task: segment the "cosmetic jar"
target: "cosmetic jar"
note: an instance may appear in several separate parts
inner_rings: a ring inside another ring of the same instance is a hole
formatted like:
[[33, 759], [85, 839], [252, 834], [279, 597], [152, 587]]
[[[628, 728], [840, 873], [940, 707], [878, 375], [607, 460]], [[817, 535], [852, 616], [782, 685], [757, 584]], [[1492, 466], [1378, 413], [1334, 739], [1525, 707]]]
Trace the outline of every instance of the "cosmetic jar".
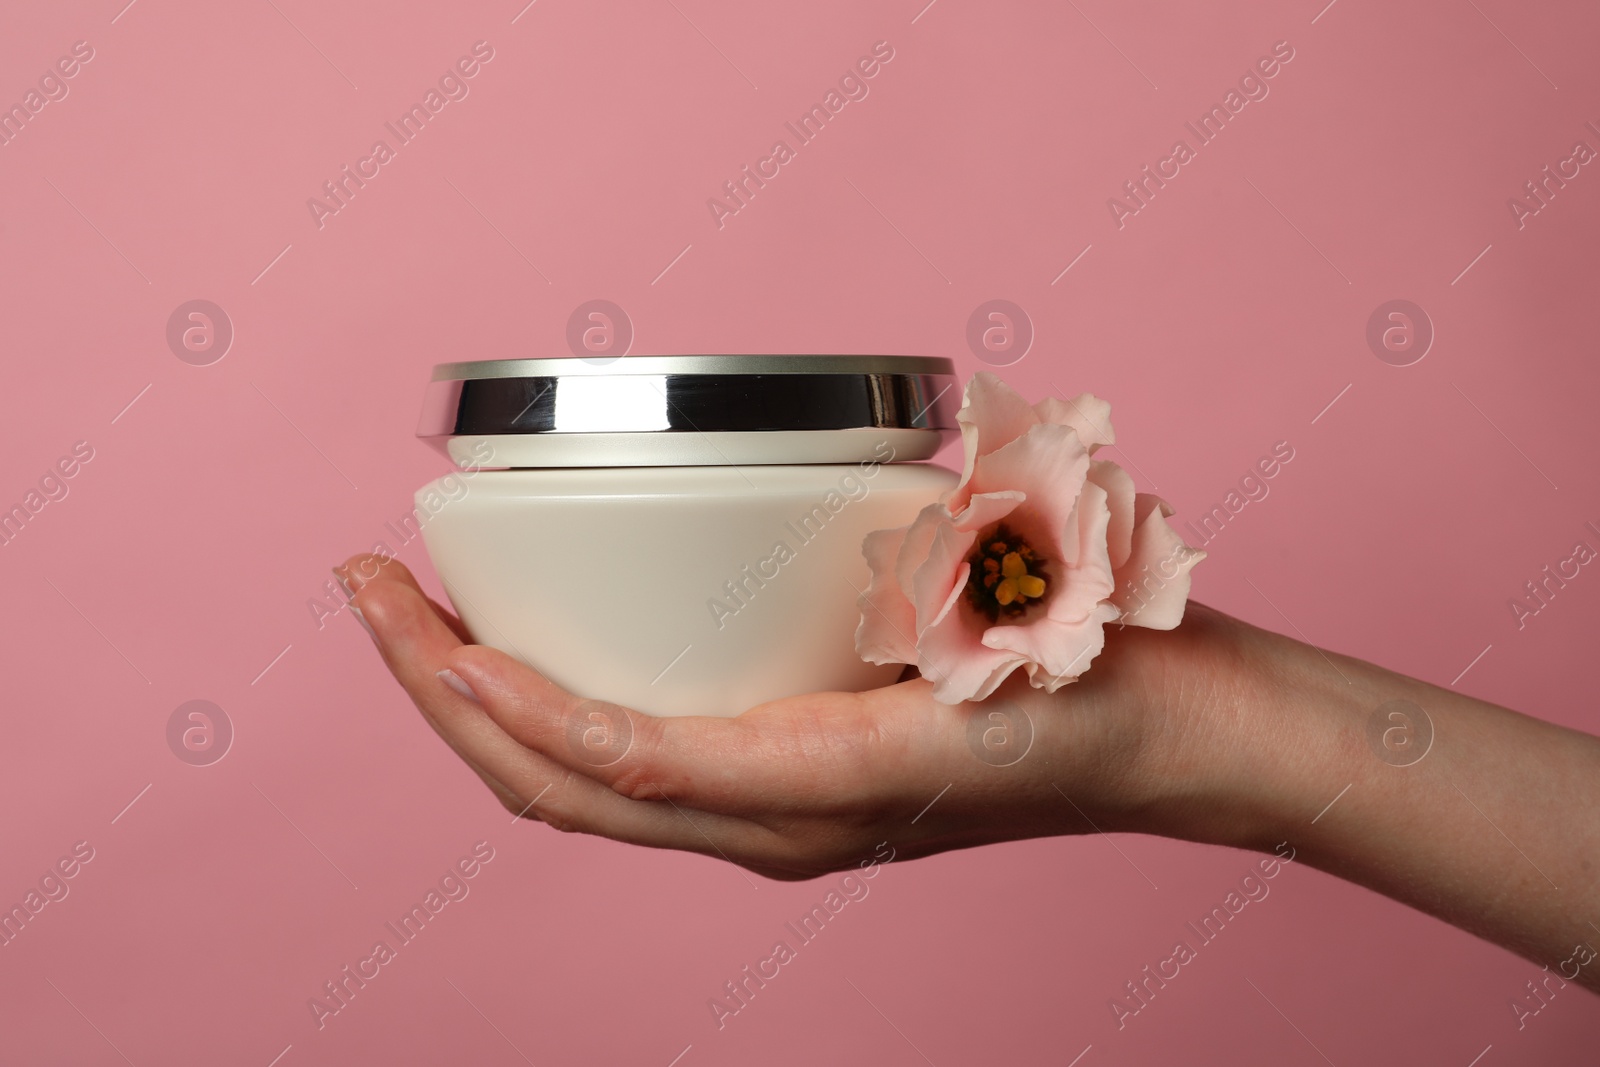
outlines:
[[924, 462], [955, 434], [960, 395], [950, 360], [926, 357], [843, 355], [697, 355], [503, 360], [443, 364], [434, 369], [417, 432], [459, 468], [417, 491], [416, 511], [425, 546], [455, 610], [475, 640], [517, 657], [575, 695], [658, 715], [733, 715], [770, 700], [815, 691], [860, 691], [895, 682], [902, 667], [865, 663], [855, 652], [854, 635], [870, 573], [861, 549], [867, 532], [905, 525], [958, 481], [951, 471]]

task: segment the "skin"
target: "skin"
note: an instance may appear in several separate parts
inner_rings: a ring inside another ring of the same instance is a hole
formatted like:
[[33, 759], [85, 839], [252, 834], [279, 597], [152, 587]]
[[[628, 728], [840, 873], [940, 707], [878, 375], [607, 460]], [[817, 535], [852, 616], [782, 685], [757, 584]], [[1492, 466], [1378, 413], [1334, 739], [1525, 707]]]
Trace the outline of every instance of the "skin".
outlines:
[[[1600, 991], [1600, 740], [1248, 625], [1192, 601], [1178, 629], [1113, 628], [1092, 670], [1053, 695], [1031, 689], [1020, 672], [982, 705], [943, 706], [920, 677], [866, 693], [817, 693], [763, 704], [737, 717], [657, 718], [574, 697], [510, 656], [471, 642], [460, 622], [428, 598], [399, 561], [357, 555], [337, 569], [387, 665], [429, 723], [510, 810], [563, 830], [716, 856], [774, 879], [804, 879], [856, 866], [887, 840], [899, 860], [1011, 839], [1099, 832], [1148, 833], [1269, 853], [1286, 841], [1300, 861], [1402, 901], [1550, 968], [1549, 988], [1562, 979]], [[980, 758], [968, 741], [970, 720], [999, 708], [1033, 727], [1027, 754], [1005, 767]], [[1388, 745], [1368, 740], [1370, 719], [1395, 699], [1425, 708], [1434, 737], [1419, 760], [1422, 732], [1378, 714]], [[587, 750], [574, 737], [611, 738], [614, 749]]]

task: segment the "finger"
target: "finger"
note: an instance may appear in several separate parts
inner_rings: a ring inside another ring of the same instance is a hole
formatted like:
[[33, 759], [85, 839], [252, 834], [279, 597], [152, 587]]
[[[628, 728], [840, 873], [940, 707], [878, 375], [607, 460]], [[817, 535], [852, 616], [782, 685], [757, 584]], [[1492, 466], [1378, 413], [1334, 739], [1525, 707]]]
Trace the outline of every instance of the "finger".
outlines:
[[[408, 585], [422, 595], [432, 610], [460, 641], [471, 641], [470, 636], [457, 618], [424, 594], [409, 568], [395, 558], [368, 554], [358, 554], [347, 559], [344, 563], [334, 567], [333, 572], [351, 598], [367, 582], [381, 577]], [[456, 753], [485, 783], [508, 811], [520, 815], [528, 811], [528, 806], [515, 792], [495, 778], [457, 748]]]
[[[380, 577], [401, 582], [416, 588], [415, 578], [403, 564], [381, 557], [362, 554], [351, 557], [343, 564], [333, 568], [334, 574], [345, 587], [354, 605], [354, 596], [365, 583]], [[518, 813], [525, 808], [516, 793], [457, 749], [457, 754], [480, 778], [507, 809]], [[447, 625], [455, 639], [454, 644], [459, 644], [462, 638], [456, 631], [457, 621], [428, 601], [441, 622]], [[361, 616], [361, 608], [355, 605], [354, 610]], [[362, 615], [363, 624], [371, 628]], [[380, 656], [384, 646], [379, 642]], [[374, 641], [378, 640], [374, 631]]]
[[353, 596], [362, 585], [379, 577], [407, 584], [416, 591], [462, 643], [471, 643], [473, 638], [459, 618], [441, 606], [424, 592], [412, 572], [396, 558], [372, 554], [359, 554], [348, 558], [343, 564], [333, 568], [334, 575], [345, 587], [347, 595]]
[[[518, 742], [626, 797], [637, 799], [667, 798], [698, 810], [754, 817], [865, 811], [898, 791], [920, 793], [933, 769], [968, 755], [962, 743], [965, 717], [932, 701], [927, 682], [908, 683], [864, 694], [820, 693], [764, 705], [735, 718], [648, 716], [603, 702], [580, 700], [511, 657], [485, 646], [467, 646], [451, 651], [448, 665], [466, 682], [497, 723]], [[602, 744], [589, 746], [591, 735]]]
[[457, 691], [440, 674], [452, 654], [465, 647], [433, 612], [413, 585], [380, 577], [366, 583], [356, 597], [376, 636], [386, 663], [435, 730], [469, 763], [531, 808], [529, 813], [559, 829], [595, 833], [627, 842], [723, 855], [725, 859], [748, 848], [748, 829], [735, 820], [689, 812], [681, 808], [630, 800], [518, 743], [487, 714], [480, 702]]

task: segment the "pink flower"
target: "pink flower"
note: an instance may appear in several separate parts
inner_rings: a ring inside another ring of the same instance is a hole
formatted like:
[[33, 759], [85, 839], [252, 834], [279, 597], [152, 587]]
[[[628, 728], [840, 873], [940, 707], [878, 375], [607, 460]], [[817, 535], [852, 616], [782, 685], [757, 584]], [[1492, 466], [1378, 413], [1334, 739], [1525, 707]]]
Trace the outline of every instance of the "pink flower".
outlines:
[[958, 419], [964, 444], [964, 467], [960, 483], [938, 503], [927, 506], [908, 527], [871, 532], [862, 545], [873, 574], [856, 634], [857, 652], [870, 663], [915, 663], [944, 704], [984, 699], [1018, 666], [1025, 669], [1032, 686], [1052, 692], [1081, 675], [1103, 646], [1107, 622], [1169, 630], [1181, 622], [1190, 587], [1189, 571], [1206, 553], [1188, 547], [1165, 520], [1173, 511], [1160, 497], [1135, 492], [1131, 477], [1113, 462], [1092, 458], [1097, 449], [1114, 442], [1107, 403], [1087, 393], [1065, 402], [1051, 397], [1031, 406], [991, 372], [979, 372], [969, 383]]

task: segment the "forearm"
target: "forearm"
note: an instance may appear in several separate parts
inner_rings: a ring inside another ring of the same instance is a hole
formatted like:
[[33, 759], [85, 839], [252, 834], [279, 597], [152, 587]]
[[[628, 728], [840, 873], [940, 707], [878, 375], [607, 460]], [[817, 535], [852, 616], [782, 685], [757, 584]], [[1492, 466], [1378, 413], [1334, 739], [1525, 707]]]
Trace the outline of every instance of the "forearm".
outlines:
[[1302, 861], [1420, 909], [1548, 966], [1561, 977], [1600, 992], [1600, 893], [1600, 739], [1229, 621], [1217, 640], [1226, 642], [1234, 676], [1208, 698], [1222, 703], [1164, 739], [1171, 780], [1184, 783], [1156, 816], [1174, 836], [1268, 851], [1287, 840]]

